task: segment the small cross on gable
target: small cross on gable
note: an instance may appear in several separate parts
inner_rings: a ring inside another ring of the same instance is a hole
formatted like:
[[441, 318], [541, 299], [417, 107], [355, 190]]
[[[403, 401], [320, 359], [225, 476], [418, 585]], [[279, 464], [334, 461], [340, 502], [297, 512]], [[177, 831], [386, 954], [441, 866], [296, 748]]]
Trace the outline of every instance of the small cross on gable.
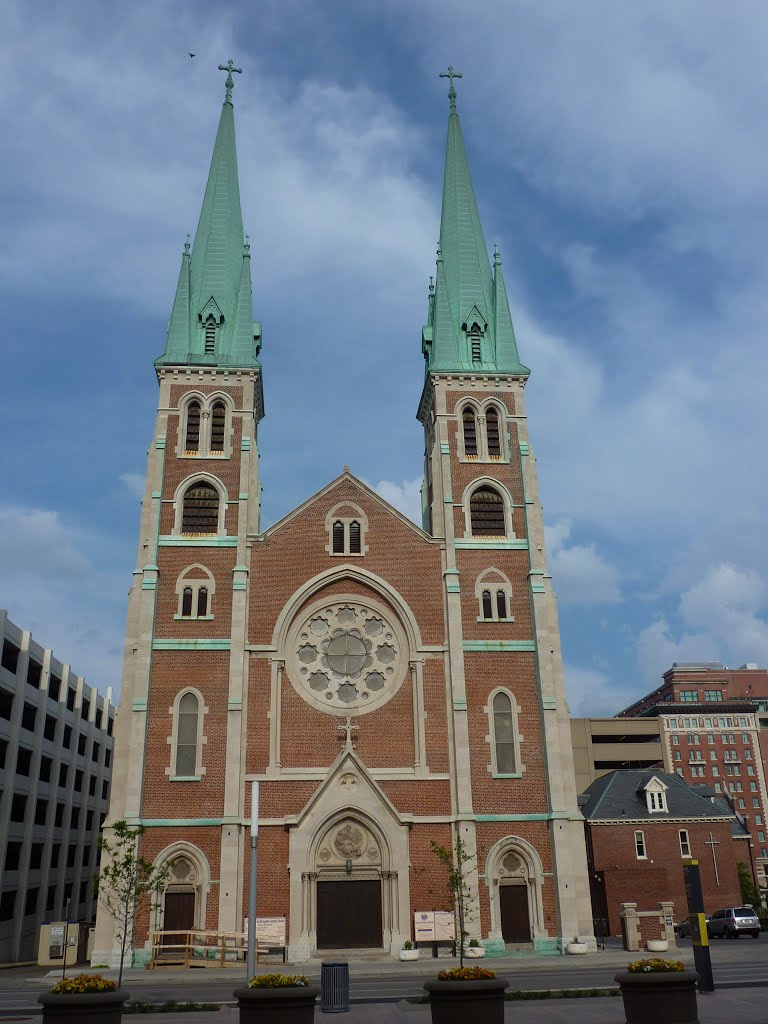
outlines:
[[355, 749], [352, 734], [353, 731], [358, 731], [358, 726], [354, 724], [351, 716], [346, 716], [344, 723], [339, 723], [337, 729], [340, 739], [342, 738], [341, 734], [344, 734], [345, 747], [352, 749]]

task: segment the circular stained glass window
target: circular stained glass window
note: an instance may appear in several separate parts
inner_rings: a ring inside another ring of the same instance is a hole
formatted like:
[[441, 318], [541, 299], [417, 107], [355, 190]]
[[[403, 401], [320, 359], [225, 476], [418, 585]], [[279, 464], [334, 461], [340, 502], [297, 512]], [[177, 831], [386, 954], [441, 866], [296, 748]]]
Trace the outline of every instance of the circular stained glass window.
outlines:
[[312, 610], [292, 626], [289, 637], [289, 653], [287, 659], [290, 677], [295, 687], [308, 702], [327, 711], [343, 714], [368, 712], [387, 701], [399, 687], [404, 675], [406, 641], [401, 629], [374, 602], [358, 603], [354, 600], [345, 599], [336, 604], [316, 604]]

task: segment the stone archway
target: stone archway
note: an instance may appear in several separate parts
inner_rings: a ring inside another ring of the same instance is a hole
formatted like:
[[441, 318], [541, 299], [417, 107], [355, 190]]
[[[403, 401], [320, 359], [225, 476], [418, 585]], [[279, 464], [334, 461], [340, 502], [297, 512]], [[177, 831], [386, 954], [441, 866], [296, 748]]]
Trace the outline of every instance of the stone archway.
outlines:
[[407, 825], [399, 819], [397, 812], [350, 748], [343, 752], [332, 767], [324, 783], [310, 801], [291, 830], [289, 846], [290, 898], [289, 955], [295, 961], [305, 960], [316, 954], [319, 944], [329, 939], [320, 919], [324, 909], [332, 912], [334, 901], [343, 890], [332, 887], [347, 885], [347, 896], [357, 893], [360, 900], [365, 900], [366, 914], [380, 913], [376, 934], [358, 935], [352, 943], [338, 940], [340, 945], [353, 948], [379, 948], [395, 954], [409, 934], [409, 838]]
[[205, 927], [207, 898], [210, 882], [210, 872], [207, 860], [200, 850], [191, 844], [183, 842], [177, 842], [166, 848], [157, 858], [156, 863], [167, 865], [169, 869], [168, 878], [159, 899], [155, 927], [159, 930], [180, 930]]
[[539, 854], [526, 840], [515, 836], [509, 836], [496, 843], [489, 853], [486, 863], [486, 880], [489, 892], [491, 924], [487, 946], [492, 950], [502, 952], [510, 943], [537, 944], [537, 939], [546, 937], [542, 898], [543, 870]]

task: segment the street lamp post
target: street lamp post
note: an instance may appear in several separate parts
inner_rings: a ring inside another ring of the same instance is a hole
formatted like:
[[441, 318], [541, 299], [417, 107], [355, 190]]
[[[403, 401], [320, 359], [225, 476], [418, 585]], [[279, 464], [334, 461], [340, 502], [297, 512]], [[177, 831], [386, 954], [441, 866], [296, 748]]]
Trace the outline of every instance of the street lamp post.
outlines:
[[251, 801], [250, 854], [249, 889], [248, 926], [247, 975], [248, 980], [254, 976], [256, 959], [256, 904], [257, 882], [257, 851], [258, 829], [259, 787], [258, 781], [252, 782]]

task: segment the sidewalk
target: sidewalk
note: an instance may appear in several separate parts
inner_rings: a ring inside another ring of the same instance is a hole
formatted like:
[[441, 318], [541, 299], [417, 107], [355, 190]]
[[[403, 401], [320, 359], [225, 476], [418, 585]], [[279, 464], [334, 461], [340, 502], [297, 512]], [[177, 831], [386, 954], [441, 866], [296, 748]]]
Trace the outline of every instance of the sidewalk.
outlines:
[[[538, 1001], [508, 1002], [505, 1009], [505, 1021], [516, 1024], [572, 1024], [575, 1019], [581, 1024], [623, 1024], [624, 1016], [621, 999], [617, 997], [575, 999], [554, 999]], [[764, 989], [737, 989], [698, 997], [698, 1011], [701, 1024], [734, 1024], [738, 1021], [747, 1024], [768, 1024], [768, 1011]], [[315, 1024], [390, 1024], [430, 1024], [430, 1014], [428, 1005], [396, 1004], [380, 1004], [352, 1007], [348, 1014], [324, 1014], [318, 1008], [315, 1013]], [[217, 1012], [174, 1014], [142, 1014], [137, 1020], [167, 1024], [185, 1021], [201, 1024], [238, 1024], [238, 1011], [234, 1008], [224, 1008]], [[43, 1017], [24, 1018], [31, 1022], [41, 1022]]]

